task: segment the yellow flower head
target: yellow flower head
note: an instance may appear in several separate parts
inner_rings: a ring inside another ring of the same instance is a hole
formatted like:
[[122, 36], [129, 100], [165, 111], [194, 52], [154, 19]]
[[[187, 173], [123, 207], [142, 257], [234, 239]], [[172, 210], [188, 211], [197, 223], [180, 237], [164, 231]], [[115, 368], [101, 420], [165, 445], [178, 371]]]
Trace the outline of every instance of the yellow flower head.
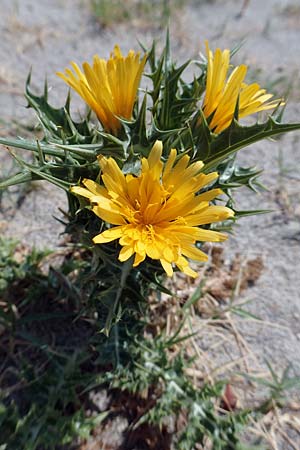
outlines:
[[102, 59], [97, 55], [94, 56], [92, 68], [87, 62], [83, 62], [83, 73], [75, 62], [70, 62], [74, 72], [70, 69], [65, 69], [65, 73], [58, 72], [57, 75], [60, 77], [80, 95], [95, 113], [106, 131], [116, 135], [121, 127], [119, 117], [131, 120], [132, 112], [144, 66], [146, 61], [146, 54], [140, 61], [140, 54], [130, 50], [126, 57], [123, 56], [118, 46], [115, 46], [114, 51], [111, 55], [108, 61]]
[[147, 256], [160, 261], [168, 276], [172, 276], [174, 263], [182, 272], [194, 277], [198, 274], [190, 268], [186, 257], [199, 261], [206, 261], [208, 256], [195, 246], [197, 241], [222, 241], [228, 238], [225, 234], [201, 228], [199, 226], [221, 221], [233, 216], [233, 211], [227, 207], [210, 205], [210, 201], [223, 192], [219, 189], [213, 189], [201, 194], [197, 194], [203, 187], [210, 183], [219, 176], [216, 172], [207, 175], [199, 172], [203, 166], [203, 162], [196, 162], [189, 165], [189, 155], [180, 156], [176, 164], [177, 151], [173, 148], [165, 164], [161, 161], [162, 151], [162, 143], [158, 140], [154, 145], [148, 157], [141, 160], [141, 171], [139, 177], [131, 174], [124, 175], [113, 158], [100, 157], [99, 162], [102, 172], [102, 179], [104, 187], [87, 178], [83, 180], [84, 187], [76, 186], [71, 189], [73, 193], [88, 198], [92, 205], [93, 212], [103, 220], [115, 226], [105, 230], [100, 234], [94, 237], [93, 241], [98, 244], [105, 243], [118, 239], [122, 248], [119, 255], [119, 261], [126, 261], [135, 253], [134, 266], [138, 266]]
[[228, 128], [234, 116], [237, 101], [239, 100], [239, 106], [238, 117], [242, 118], [260, 111], [272, 109], [280, 103], [280, 99], [269, 101], [274, 95], [268, 94], [265, 89], [261, 89], [257, 83], [247, 85], [244, 81], [247, 71], [247, 65], [241, 65], [234, 68], [229, 77], [228, 76], [230, 57], [230, 52], [227, 48], [223, 51], [219, 48], [217, 48], [214, 55], [210, 49], [206, 40], [207, 66], [206, 90], [202, 108], [205, 116], [209, 121], [209, 126], [212, 131], [219, 133]]

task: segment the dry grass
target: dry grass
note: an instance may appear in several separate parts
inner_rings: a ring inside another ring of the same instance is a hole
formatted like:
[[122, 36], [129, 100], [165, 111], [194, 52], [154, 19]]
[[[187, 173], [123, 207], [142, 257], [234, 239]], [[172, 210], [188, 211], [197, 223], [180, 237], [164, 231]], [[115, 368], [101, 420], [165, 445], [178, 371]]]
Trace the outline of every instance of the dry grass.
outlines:
[[[263, 321], [247, 313], [245, 301], [241, 300], [241, 293], [256, 282], [263, 270], [263, 265], [261, 257], [243, 262], [238, 254], [229, 266], [224, 265], [222, 247], [214, 246], [210, 249], [211, 263], [203, 268], [198, 279], [194, 282], [180, 273], [176, 275], [168, 287], [174, 294], [173, 298], [164, 294], [159, 302], [154, 295], [152, 299], [152, 326], [151, 333], [157, 334], [162, 332], [171, 337], [177, 331], [184, 316], [184, 303], [195, 293], [195, 289], [199, 288], [199, 281], [204, 280], [199, 297], [187, 312], [185, 323], [177, 337], [190, 335], [190, 338], [174, 346], [171, 351], [170, 358], [174, 358], [180, 352], [185, 351], [188, 357], [193, 358], [193, 365], [186, 370], [195, 385], [200, 388], [205, 383], [213, 384], [222, 379], [228, 380], [221, 404], [216, 405], [216, 409], [235, 410], [249, 408], [254, 411], [262, 404], [266, 395], [266, 385], [258, 380], [271, 382], [272, 378], [270, 372], [253, 347], [248, 343], [244, 325], [248, 324], [251, 331], [258, 334], [261, 327], [287, 328], [279, 324]], [[287, 400], [284, 408], [280, 409], [275, 402], [271, 402], [266, 413], [261, 415], [261, 420], [252, 420], [244, 439], [268, 444], [268, 448], [276, 450], [287, 449], [300, 449], [295, 439], [300, 443], [300, 399], [291, 398]], [[210, 443], [202, 450], [209, 450]], [[239, 313], [244, 312], [243, 318]]]

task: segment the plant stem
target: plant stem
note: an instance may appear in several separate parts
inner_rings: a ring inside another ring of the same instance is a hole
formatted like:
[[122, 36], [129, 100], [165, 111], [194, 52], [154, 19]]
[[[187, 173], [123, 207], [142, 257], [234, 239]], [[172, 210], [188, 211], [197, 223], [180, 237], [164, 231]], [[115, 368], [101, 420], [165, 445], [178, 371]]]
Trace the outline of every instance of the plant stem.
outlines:
[[116, 361], [116, 368], [120, 367], [120, 360], [119, 343], [119, 332], [118, 323], [115, 323], [114, 328], [114, 342]]
[[124, 263], [122, 268], [120, 284], [116, 292], [116, 294], [115, 299], [109, 312], [108, 315], [105, 325], [104, 329], [102, 330], [106, 336], [108, 336], [110, 331], [112, 322], [117, 308], [122, 295], [123, 291], [126, 286], [126, 282], [133, 265], [133, 256], [125, 262]]
[[[125, 288], [127, 279], [132, 268], [133, 262], [133, 256], [127, 260], [123, 265], [121, 276], [120, 285], [117, 291], [116, 296], [116, 301], [115, 299], [114, 305], [113, 312], [115, 312], [121, 298], [122, 293], [124, 288]], [[119, 333], [118, 322], [116, 322], [114, 326], [114, 340], [115, 346], [116, 362], [116, 366], [119, 367], [120, 365], [119, 339]]]

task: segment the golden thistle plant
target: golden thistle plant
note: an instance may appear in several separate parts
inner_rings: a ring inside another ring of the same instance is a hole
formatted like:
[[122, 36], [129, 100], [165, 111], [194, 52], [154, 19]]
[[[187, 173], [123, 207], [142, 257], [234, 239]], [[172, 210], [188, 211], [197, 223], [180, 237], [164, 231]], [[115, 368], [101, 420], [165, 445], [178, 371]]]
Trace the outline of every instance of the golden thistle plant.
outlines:
[[[65, 190], [69, 201], [67, 232], [71, 233], [74, 240], [94, 252], [91, 267], [95, 274], [97, 299], [103, 304], [103, 330], [108, 335], [112, 325], [117, 322], [127, 309], [138, 311], [136, 304], [146, 302], [149, 286], [161, 289], [164, 276], [172, 276], [175, 269], [197, 278], [197, 267], [192, 261], [204, 261], [208, 258], [200, 247], [204, 241], [224, 241], [227, 237], [224, 231], [229, 230], [236, 220], [243, 215], [262, 211], [236, 211], [233, 191], [244, 184], [255, 191], [259, 169], [240, 167], [235, 160], [235, 153], [257, 141], [300, 128], [300, 123], [282, 123], [283, 99], [275, 99], [256, 83], [245, 84], [247, 66], [232, 67], [230, 50], [216, 49], [213, 54], [206, 42], [206, 58], [186, 62], [178, 67], [171, 57], [168, 36], [164, 50], [157, 57], [155, 42], [148, 51], [137, 52], [130, 50], [126, 57], [116, 45], [108, 61], [95, 54], [92, 66], [86, 61], [81, 68], [74, 62], [62, 72], [56, 74], [72, 88], [63, 107], [56, 109], [49, 104], [47, 83], [42, 96], [35, 95], [30, 88], [30, 75], [27, 80], [25, 96], [30, 107], [34, 108], [43, 131], [42, 139], [29, 141], [22, 139], [0, 139], [1, 144], [31, 152], [35, 157], [32, 163], [12, 153], [20, 167], [20, 172], [1, 183], [1, 189], [32, 180], [46, 180]], [[90, 108], [82, 122], [75, 121], [70, 114], [70, 100], [74, 90]], [[268, 110], [268, 117], [248, 125], [241, 123], [241, 118]], [[188, 81], [184, 71], [189, 65], [195, 69], [192, 81]], [[143, 76], [147, 78], [149, 87], [143, 91]]]
[[[139, 420], [140, 425], [147, 421], [163, 428], [166, 418], [177, 416], [187, 418], [184, 432], [174, 437], [176, 450], [188, 450], [208, 441], [212, 449], [239, 448], [238, 431], [251, 411], [223, 414], [215, 409], [222, 394], [223, 384], [195, 386], [186, 371], [191, 359], [183, 352], [170, 355], [170, 349], [186, 338], [180, 334], [183, 322], [171, 337], [167, 333], [151, 334], [151, 309], [148, 301], [150, 291], [170, 293], [163, 282], [177, 270], [191, 277], [198, 277], [197, 265], [208, 259], [201, 244], [208, 241], [222, 242], [239, 217], [262, 211], [240, 211], [235, 208], [234, 191], [243, 185], [255, 191], [260, 185], [257, 179], [260, 169], [240, 167], [234, 158], [239, 150], [251, 151], [251, 143], [287, 132], [300, 129], [300, 123], [282, 123], [283, 99], [275, 99], [256, 83], [246, 84], [246, 65], [234, 67], [231, 62], [231, 53], [228, 49], [211, 51], [207, 42], [206, 56], [177, 66], [170, 54], [168, 35], [165, 47], [158, 57], [154, 43], [150, 49], [137, 52], [130, 50], [126, 57], [116, 45], [108, 60], [95, 56], [92, 65], [85, 61], [81, 67], [74, 62], [58, 75], [71, 89], [63, 106], [56, 109], [49, 104], [47, 83], [41, 96], [33, 94], [28, 76], [25, 94], [29, 106], [35, 110], [43, 133], [42, 138], [29, 140], [0, 138], [0, 143], [7, 147], [22, 149], [33, 154], [31, 162], [10, 150], [20, 167], [19, 172], [0, 183], [0, 189], [33, 180], [45, 180], [63, 189], [68, 197], [69, 209], [66, 213], [66, 232], [82, 264], [70, 282], [76, 292], [75, 319], [82, 318], [94, 324], [95, 331], [88, 343], [88, 354], [93, 355], [87, 366], [104, 369], [96, 374], [92, 369], [87, 378], [82, 376], [81, 366], [88, 362], [77, 348], [75, 360], [80, 358], [80, 370], [73, 374], [79, 384], [68, 388], [67, 401], [69, 406], [69, 392], [87, 392], [93, 386], [103, 385], [130, 392], [144, 401], [148, 397], [150, 407]], [[82, 121], [76, 121], [69, 112], [72, 94], [79, 95], [89, 108]], [[178, 316], [184, 320], [187, 309], [197, 297], [193, 296], [183, 306], [179, 305]], [[72, 379], [73, 355], [67, 365], [66, 380]], [[185, 72], [189, 65], [195, 70], [191, 82]], [[244, 124], [242, 118], [253, 115], [252, 124]], [[263, 112], [260, 122], [255, 114]], [[51, 414], [51, 430], [55, 416]]]

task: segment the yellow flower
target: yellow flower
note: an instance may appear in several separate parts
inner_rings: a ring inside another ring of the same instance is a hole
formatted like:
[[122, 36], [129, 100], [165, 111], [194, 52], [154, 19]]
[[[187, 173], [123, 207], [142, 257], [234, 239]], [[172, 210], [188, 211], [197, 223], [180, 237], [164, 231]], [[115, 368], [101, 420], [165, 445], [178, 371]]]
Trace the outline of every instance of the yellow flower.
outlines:
[[227, 48], [223, 51], [218, 47], [213, 55], [206, 40], [207, 66], [207, 70], [206, 89], [202, 109], [208, 121], [210, 129], [215, 133], [219, 133], [228, 128], [234, 116], [237, 101], [239, 101], [238, 117], [242, 118], [260, 111], [272, 109], [280, 103], [280, 99], [269, 101], [274, 95], [269, 94], [256, 83], [247, 85], [244, 81], [247, 71], [247, 65], [241, 65], [234, 68], [229, 77], [227, 77], [230, 65], [230, 52]]
[[119, 255], [119, 261], [126, 261], [135, 253], [134, 266], [138, 266], [147, 256], [160, 261], [168, 276], [172, 276], [174, 263], [182, 272], [194, 277], [198, 274], [190, 268], [186, 257], [199, 261], [206, 261], [208, 256], [195, 246], [197, 241], [222, 241], [227, 238], [226, 234], [201, 228], [199, 226], [221, 221], [233, 216], [233, 211], [227, 207], [211, 205], [208, 203], [223, 192], [219, 189], [214, 189], [198, 194], [201, 189], [219, 176], [216, 172], [207, 175], [199, 172], [203, 166], [203, 162], [195, 162], [189, 165], [189, 155], [180, 156], [176, 165], [177, 151], [172, 149], [165, 164], [161, 161], [162, 151], [162, 142], [156, 141], [147, 159], [142, 157], [140, 176], [135, 176], [131, 174], [124, 175], [113, 158], [99, 157], [99, 162], [102, 172], [102, 179], [104, 186], [87, 179], [82, 180], [85, 187], [76, 186], [71, 188], [73, 193], [88, 198], [91, 203], [93, 212], [103, 220], [115, 226], [107, 229], [92, 239], [97, 244], [105, 243], [118, 239], [122, 248]]
[[94, 56], [92, 68], [87, 62], [83, 62], [83, 73], [75, 62], [70, 62], [74, 72], [70, 69], [65, 69], [65, 73], [58, 72], [57, 75], [60, 77], [80, 95], [95, 113], [106, 131], [116, 135], [121, 127], [119, 117], [127, 119], [131, 119], [138, 88], [146, 60], [146, 54], [140, 61], [140, 54], [130, 50], [126, 57], [123, 56], [118, 46], [115, 46], [114, 51], [110, 56], [108, 61], [102, 59], [97, 55]]

